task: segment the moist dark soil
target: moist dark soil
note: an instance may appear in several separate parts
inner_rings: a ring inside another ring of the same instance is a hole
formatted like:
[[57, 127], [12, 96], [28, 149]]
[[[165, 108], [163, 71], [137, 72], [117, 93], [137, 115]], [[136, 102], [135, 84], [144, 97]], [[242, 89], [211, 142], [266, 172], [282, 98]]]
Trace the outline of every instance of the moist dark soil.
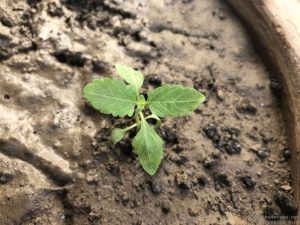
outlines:
[[[0, 205], [0, 225], [43, 225], [47, 224], [70, 225], [122, 224], [143, 225], [183, 225], [202, 224], [227, 225], [281, 223], [292, 220], [297, 211], [292, 197], [288, 142], [286, 138], [282, 113], [276, 98], [281, 94], [281, 86], [266, 69], [256, 54], [247, 33], [229, 8], [220, 0], [153, 0], [149, 1], [133, 0], [128, 1], [74, 0], [2, 0], [0, 4]], [[112, 127], [124, 127], [132, 122], [132, 118], [116, 118], [98, 113], [82, 98], [82, 88], [91, 80], [108, 76], [119, 79], [113, 70], [116, 63], [132, 66], [146, 74], [143, 92], [168, 83], [193, 87], [206, 95], [207, 101], [189, 116], [172, 119], [164, 119], [163, 125], [157, 129], [165, 141], [164, 159], [156, 175], [152, 177], [144, 172], [132, 150], [131, 141], [134, 131], [118, 144], [114, 145], [109, 138]]]

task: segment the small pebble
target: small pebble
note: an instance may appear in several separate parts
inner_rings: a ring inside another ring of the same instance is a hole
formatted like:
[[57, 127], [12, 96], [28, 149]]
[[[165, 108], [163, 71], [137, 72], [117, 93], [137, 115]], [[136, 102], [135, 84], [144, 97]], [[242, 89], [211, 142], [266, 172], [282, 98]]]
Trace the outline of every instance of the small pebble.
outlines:
[[257, 173], [258, 176], [261, 176], [262, 174], [261, 170], [260, 172], [259, 170]]
[[192, 207], [189, 207], [188, 211], [190, 216], [193, 217], [197, 216], [199, 214], [199, 210], [194, 206], [190, 206]]
[[217, 98], [221, 101], [225, 100], [224, 99], [224, 92], [223, 91], [218, 89], [216, 92], [217, 96]]
[[268, 149], [262, 148], [257, 151], [257, 155], [260, 159], [264, 159], [268, 157], [269, 151], [268, 153]]
[[283, 184], [280, 188], [285, 191], [289, 191], [293, 188], [288, 184], [284, 185]]
[[290, 159], [291, 153], [289, 149], [285, 149], [283, 154], [284, 158], [286, 161]]

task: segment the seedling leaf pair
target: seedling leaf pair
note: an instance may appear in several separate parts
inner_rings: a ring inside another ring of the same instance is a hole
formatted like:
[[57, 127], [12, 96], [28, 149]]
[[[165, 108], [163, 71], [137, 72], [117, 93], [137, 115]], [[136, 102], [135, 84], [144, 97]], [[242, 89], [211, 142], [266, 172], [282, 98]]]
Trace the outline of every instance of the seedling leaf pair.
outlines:
[[[128, 127], [122, 129], [118, 128], [113, 129], [111, 137], [114, 143], [121, 141], [129, 129], [137, 128], [137, 134], [134, 138], [132, 144], [135, 152], [138, 156], [140, 162], [145, 171], [151, 175], [155, 174], [161, 162], [163, 155], [163, 141], [153, 128], [147, 121], [150, 118], [155, 119], [160, 122], [159, 117], [171, 116], [170, 117], [187, 115], [198, 107], [205, 99], [204, 95], [192, 88], [184, 87], [180, 85], [165, 85], [149, 92], [147, 100], [143, 95], [139, 95], [144, 79], [144, 75], [140, 72], [126, 66], [118, 65], [116, 67], [117, 72], [127, 83], [114, 79], [106, 78], [99, 80], [95, 80], [85, 86], [84, 91], [84, 97], [90, 102], [93, 107], [103, 113], [122, 117], [127, 115], [132, 116], [135, 114], [136, 123]], [[152, 114], [145, 117], [142, 112], [148, 106]]]

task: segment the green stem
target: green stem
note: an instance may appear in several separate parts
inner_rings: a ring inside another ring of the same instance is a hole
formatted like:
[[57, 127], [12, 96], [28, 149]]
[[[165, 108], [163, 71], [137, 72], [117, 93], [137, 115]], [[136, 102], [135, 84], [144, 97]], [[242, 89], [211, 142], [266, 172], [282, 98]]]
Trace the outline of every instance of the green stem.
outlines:
[[134, 124], [128, 127], [124, 128], [124, 130], [125, 132], [131, 129], [132, 129], [138, 125], [137, 123]]
[[137, 110], [135, 113], [135, 119], [137, 124], [141, 123], [140, 122], [139, 113]]
[[146, 121], [145, 120], [144, 116], [142, 112], [139, 112], [140, 117], [142, 121]]
[[151, 119], [155, 119], [157, 121], [156, 124], [156, 125], [160, 126], [161, 125], [161, 121], [159, 117], [155, 114], [150, 114], [152, 115], [147, 115], [149, 116], [145, 117], [145, 120]]
[[145, 120], [152, 119], [150, 118], [158, 120], [160, 121], [160, 120], [157, 115], [153, 114], [150, 114], [152, 115], [147, 115], [149, 116], [145, 117]]

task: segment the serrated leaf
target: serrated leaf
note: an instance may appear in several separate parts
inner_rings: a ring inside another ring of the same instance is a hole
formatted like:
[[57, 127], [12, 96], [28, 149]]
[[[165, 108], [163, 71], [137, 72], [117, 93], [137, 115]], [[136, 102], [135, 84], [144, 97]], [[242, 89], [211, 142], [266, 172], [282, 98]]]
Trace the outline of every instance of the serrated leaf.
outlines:
[[188, 114], [196, 109], [199, 105], [201, 103], [205, 101], [205, 96], [201, 93], [192, 88], [184, 87], [180, 85], [165, 85], [149, 92], [148, 97], [147, 103], [152, 113], [154, 113], [161, 117], [168, 116], [174, 117], [177, 116], [183, 116]]
[[114, 143], [114, 144], [118, 142], [123, 139], [126, 132], [126, 130], [118, 128], [116, 128], [112, 130], [111, 137]]
[[111, 114], [114, 116], [126, 116], [124, 115], [133, 116], [134, 108], [136, 104], [136, 98], [135, 91], [133, 87], [128, 85], [121, 81], [108, 78], [105, 78], [101, 80], [95, 80], [85, 86], [84, 91], [84, 96], [91, 104], [94, 108], [105, 114]]
[[116, 65], [116, 69], [118, 74], [129, 84], [132, 85], [135, 89], [137, 96], [139, 95], [139, 91], [143, 83], [144, 79], [144, 78], [143, 74], [139, 71], [135, 70], [132, 68], [127, 66], [121, 65]]
[[141, 164], [145, 171], [151, 175], [155, 174], [161, 162], [163, 155], [163, 141], [153, 128], [149, 125], [145, 119], [142, 119], [140, 129], [133, 141], [133, 146], [135, 151], [138, 155], [139, 160]]

